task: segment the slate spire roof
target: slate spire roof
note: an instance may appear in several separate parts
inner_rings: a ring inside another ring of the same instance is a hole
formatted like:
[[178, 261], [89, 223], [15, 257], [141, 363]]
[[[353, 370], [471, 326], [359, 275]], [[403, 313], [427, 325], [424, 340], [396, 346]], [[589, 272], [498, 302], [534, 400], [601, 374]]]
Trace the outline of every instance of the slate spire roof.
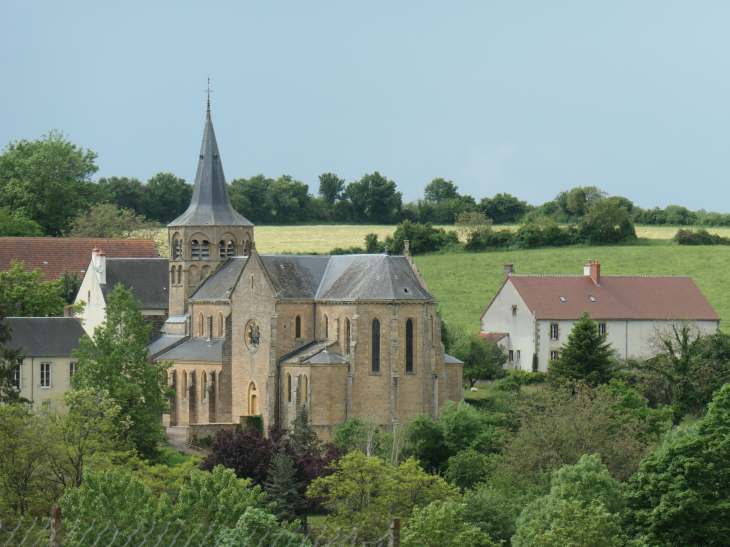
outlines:
[[231, 205], [214, 130], [208, 102], [208, 108], [206, 112], [206, 119], [191, 205], [183, 214], [168, 225], [177, 226], [191, 225], [195, 226], [216, 225], [253, 225], [249, 221], [235, 211]]

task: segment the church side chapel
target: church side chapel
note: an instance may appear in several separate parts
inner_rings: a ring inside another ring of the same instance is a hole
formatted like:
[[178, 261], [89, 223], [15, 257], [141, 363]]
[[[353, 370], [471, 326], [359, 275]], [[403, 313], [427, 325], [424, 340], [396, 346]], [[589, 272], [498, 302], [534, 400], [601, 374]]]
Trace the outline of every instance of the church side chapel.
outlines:
[[407, 243], [403, 257], [383, 254], [324, 256], [258, 254], [252, 224], [231, 207], [208, 102], [207, 112], [192, 201], [187, 211], [169, 225], [169, 316], [164, 327], [164, 334], [149, 344], [151, 358], [158, 362], [172, 362], [168, 381], [177, 394], [171, 401], [171, 413], [163, 418], [166, 425], [187, 427], [188, 438], [208, 436], [223, 428], [259, 421], [265, 428], [276, 423], [286, 430], [304, 404], [309, 408], [312, 424], [322, 439], [331, 439], [334, 426], [354, 416], [377, 423], [385, 432], [423, 412], [436, 417], [440, 405], [462, 399], [462, 363], [444, 353], [435, 301], [409, 253]]

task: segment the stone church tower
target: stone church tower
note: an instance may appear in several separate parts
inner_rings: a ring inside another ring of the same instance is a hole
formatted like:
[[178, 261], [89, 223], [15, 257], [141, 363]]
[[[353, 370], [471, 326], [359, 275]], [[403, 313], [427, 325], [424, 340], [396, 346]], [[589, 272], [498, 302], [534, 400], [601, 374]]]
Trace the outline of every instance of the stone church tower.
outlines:
[[197, 287], [229, 257], [249, 255], [254, 239], [254, 225], [235, 211], [231, 205], [210, 112], [210, 102], [208, 101], [205, 125], [191, 204], [183, 214], [168, 225], [168, 234], [170, 249], [170, 316], [183, 316], [187, 310], [187, 300]]

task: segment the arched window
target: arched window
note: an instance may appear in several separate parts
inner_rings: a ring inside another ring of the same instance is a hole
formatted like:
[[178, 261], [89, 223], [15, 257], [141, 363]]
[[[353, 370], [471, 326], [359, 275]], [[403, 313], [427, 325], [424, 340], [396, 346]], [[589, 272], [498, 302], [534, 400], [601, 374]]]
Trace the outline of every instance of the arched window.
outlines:
[[306, 403], [310, 402], [309, 401], [308, 378], [307, 375], [303, 375], [303, 380], [302, 384], [304, 396], [304, 402]]
[[406, 372], [413, 372], [414, 352], [414, 339], [413, 335], [414, 327], [414, 323], [412, 319], [408, 319], [406, 322], [406, 343], [405, 354], [406, 362], [405, 364]]
[[191, 243], [191, 259], [194, 260], [199, 260], [200, 258], [200, 245], [198, 241], [196, 240], [192, 240]]
[[346, 318], [345, 323], [346, 321], [346, 325], [345, 332], [346, 330], [345, 347], [345, 351], [348, 356], [350, 354], [351, 332], [351, 324], [349, 318]]
[[372, 321], [371, 329], [371, 354], [372, 372], [380, 372], [380, 322], [377, 318]]
[[292, 380], [291, 376], [288, 372], [286, 377], [287, 383], [287, 402], [291, 402], [292, 400]]
[[301, 338], [301, 317], [297, 316], [295, 320], [295, 338]]
[[170, 285], [175, 285], [176, 283], [176, 278], [175, 280], [176, 274], [176, 268], [177, 267], [173, 266], [170, 272]]
[[182, 259], [182, 241], [180, 240], [175, 240], [174, 243], [174, 258], [180, 260], [178, 259]]
[[199, 326], [198, 333], [199, 331], [199, 336], [203, 336], [204, 334], [204, 320], [202, 311], [199, 315]]
[[229, 257], [233, 257], [235, 253], [235, 246], [233, 241], [228, 241], [227, 246], [227, 256]]
[[208, 241], [204, 240], [203, 242], [202, 240], [201, 258], [204, 260], [208, 260], [210, 257], [210, 245]]
[[248, 393], [248, 415], [253, 416], [258, 414], [257, 393], [257, 389], [255, 383], [251, 382], [249, 386]]
[[219, 312], [218, 317], [218, 337], [222, 337], [223, 335], [223, 316], [222, 312]]
[[220, 240], [219, 245], [219, 258], [221, 259], [225, 259], [226, 257], [226, 249], [225, 242]]
[[182, 283], [182, 267], [181, 265], [177, 267], [177, 283], [180, 284]]
[[207, 375], [205, 371], [201, 371], [201, 392], [200, 396], [201, 400], [205, 399], [206, 398], [207, 384]]
[[182, 376], [183, 392], [182, 396], [185, 397], [187, 396], [188, 383], [188, 379], [187, 372], [183, 369]]
[[329, 338], [329, 331], [328, 318], [327, 314], [324, 314], [323, 318], [324, 330], [324, 338], [327, 339]]

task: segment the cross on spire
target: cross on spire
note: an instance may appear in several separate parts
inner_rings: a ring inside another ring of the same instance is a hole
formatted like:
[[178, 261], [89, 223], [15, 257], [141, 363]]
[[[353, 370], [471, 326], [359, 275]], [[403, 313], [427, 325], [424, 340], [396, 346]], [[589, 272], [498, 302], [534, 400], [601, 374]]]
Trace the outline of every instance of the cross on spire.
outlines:
[[205, 90], [203, 91], [207, 92], [207, 111], [210, 112], [210, 94], [213, 90], [210, 89], [210, 79], [208, 76], [208, 88]]

